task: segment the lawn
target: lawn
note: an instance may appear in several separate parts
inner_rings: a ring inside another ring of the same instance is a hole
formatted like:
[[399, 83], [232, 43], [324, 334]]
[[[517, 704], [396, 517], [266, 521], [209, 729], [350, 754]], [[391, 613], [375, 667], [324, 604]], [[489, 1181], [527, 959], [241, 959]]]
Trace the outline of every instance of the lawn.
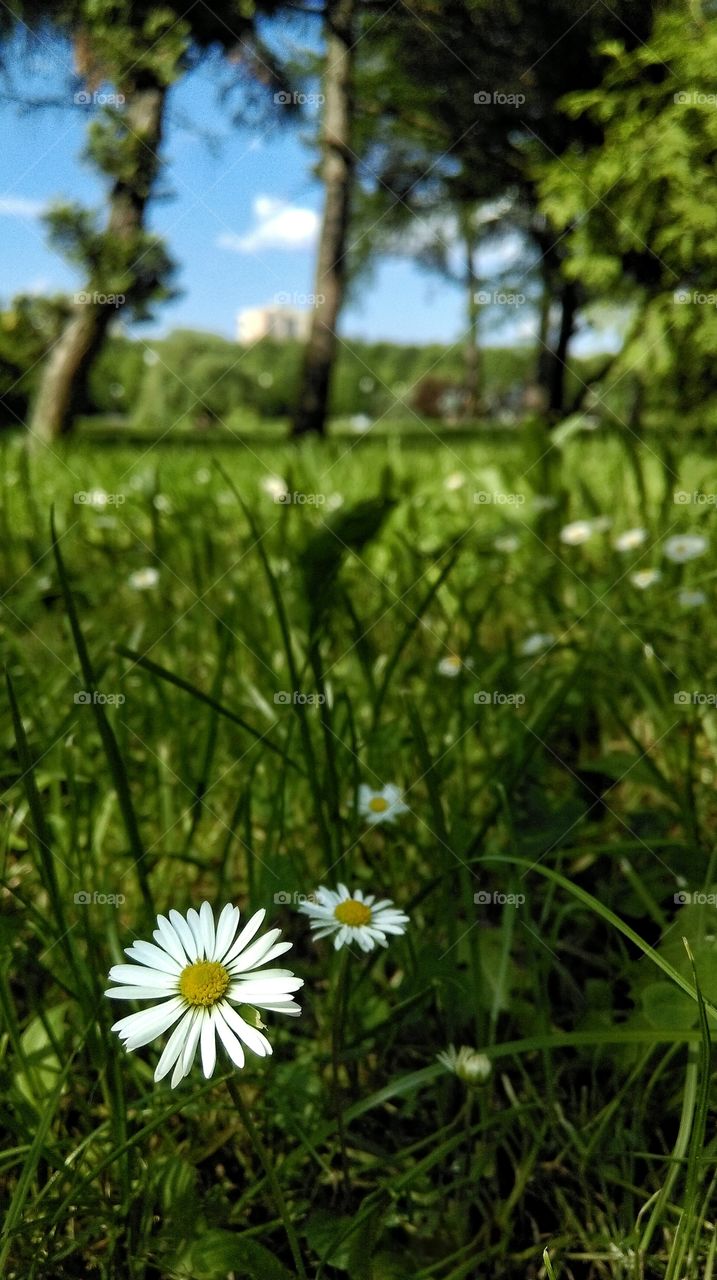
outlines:
[[[322, 444], [128, 448], [80, 442], [29, 456], [16, 439], [2, 446], [2, 638], [9, 681], [3, 709], [3, 819], [2, 1114], [9, 1139], [1, 1160], [8, 1196], [0, 1269], [19, 1280], [93, 1276], [134, 1280], [446, 1280], [712, 1276], [717, 1240], [712, 1204], [716, 1142], [704, 1130], [710, 1091], [709, 1038], [717, 996], [715, 804], [717, 673], [713, 647], [715, 462], [693, 450], [675, 464], [672, 446], [594, 431], [555, 445], [538, 430], [440, 443], [346, 438]], [[141, 1006], [107, 999], [108, 973], [137, 939], [150, 941], [158, 914], [207, 903], [217, 915], [230, 902], [247, 918], [260, 909], [293, 945], [282, 963], [303, 980], [300, 1017], [261, 1016], [273, 1053], [235, 1068], [222, 1048], [209, 1080], [199, 1060], [177, 1085], [153, 1077], [167, 1035], [126, 1054], [111, 1023]], [[393, 902], [409, 922], [373, 951], [313, 935], [303, 906], [337, 885]], [[398, 787], [402, 811], [366, 810], [362, 796]], [[472, 1053], [438, 1061], [451, 1045]]]

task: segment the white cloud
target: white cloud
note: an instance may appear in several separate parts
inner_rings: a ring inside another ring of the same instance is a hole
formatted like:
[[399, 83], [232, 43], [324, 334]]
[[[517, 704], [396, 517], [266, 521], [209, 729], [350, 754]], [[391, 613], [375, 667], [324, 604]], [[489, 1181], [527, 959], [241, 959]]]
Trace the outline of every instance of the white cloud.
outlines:
[[44, 212], [45, 206], [43, 201], [28, 198], [5, 195], [0, 195], [0, 216], [6, 216], [20, 218], [33, 218], [38, 217]]
[[273, 197], [261, 195], [253, 200], [253, 210], [255, 225], [249, 232], [242, 235], [234, 233], [222, 233], [217, 240], [217, 245], [221, 248], [240, 253], [251, 253], [268, 249], [293, 250], [307, 249], [313, 246], [318, 232], [319, 220], [318, 214], [313, 210], [289, 204]]

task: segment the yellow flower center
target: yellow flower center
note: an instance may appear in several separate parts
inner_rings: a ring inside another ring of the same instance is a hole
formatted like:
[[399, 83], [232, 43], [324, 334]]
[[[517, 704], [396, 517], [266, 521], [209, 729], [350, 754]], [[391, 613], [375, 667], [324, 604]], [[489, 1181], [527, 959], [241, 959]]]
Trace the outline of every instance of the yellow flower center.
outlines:
[[388, 801], [382, 796], [373, 796], [368, 804], [368, 808], [374, 812], [379, 813], [385, 812], [389, 807]]
[[366, 904], [354, 899], [348, 899], [338, 904], [335, 909], [334, 914], [336, 918], [341, 924], [356, 927], [364, 926], [371, 921], [371, 910]]
[[190, 1005], [207, 1007], [216, 1003], [224, 996], [230, 984], [230, 975], [221, 963], [209, 961], [198, 961], [186, 967], [180, 975], [179, 984], [179, 992]]

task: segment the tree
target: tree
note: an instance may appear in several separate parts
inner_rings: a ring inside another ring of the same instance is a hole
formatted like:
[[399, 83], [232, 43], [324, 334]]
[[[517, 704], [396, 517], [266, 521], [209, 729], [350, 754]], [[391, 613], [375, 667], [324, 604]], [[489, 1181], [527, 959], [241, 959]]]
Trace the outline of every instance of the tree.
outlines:
[[608, 60], [604, 79], [597, 88], [568, 96], [563, 107], [570, 117], [589, 120], [598, 134], [596, 146], [572, 146], [565, 163], [544, 165], [539, 183], [544, 206], [555, 235], [564, 235], [567, 279], [582, 282], [594, 295], [630, 307], [632, 320], [622, 349], [612, 367], [623, 400], [626, 385], [633, 384], [632, 405], [619, 403], [620, 412], [634, 412], [634, 419], [660, 424], [706, 425], [717, 419], [717, 374], [713, 363], [717, 337], [717, 212], [714, 197], [714, 158], [717, 153], [717, 116], [714, 91], [714, 62], [717, 55], [717, 19], [682, 5], [660, 17], [650, 42], [631, 50], [615, 40], [603, 48]]
[[[167, 296], [172, 264], [160, 240], [146, 230], [146, 212], [162, 174], [161, 152], [167, 96], [172, 84], [210, 48], [231, 52], [238, 66], [271, 87], [281, 83], [273, 59], [261, 48], [255, 28], [255, 8], [234, 0], [227, 15], [219, 16], [203, 5], [188, 8], [179, 1], [155, 4], [142, 0], [122, 4], [119, 0], [64, 0], [63, 5], [39, 5], [39, 16], [51, 17], [58, 29], [73, 39], [78, 70], [86, 86], [75, 101], [91, 100], [98, 85], [109, 83], [115, 89], [90, 127], [86, 153], [110, 184], [104, 225], [86, 211], [69, 205], [54, 210], [49, 217], [52, 239], [85, 273], [85, 288], [77, 295], [70, 319], [45, 366], [30, 425], [33, 436], [50, 441], [71, 428], [75, 407], [82, 401], [91, 364], [101, 346], [112, 320], [125, 308], [138, 319], [146, 318], [151, 305]], [[272, 12], [280, 6], [280, 0], [261, 0], [260, 11]]]
[[[365, 58], [356, 134], [362, 172], [372, 176], [360, 186], [359, 206], [365, 201], [378, 234], [407, 226], [407, 214], [419, 219], [438, 207], [462, 212], [458, 227], [475, 207], [505, 200], [504, 227], [520, 233], [526, 246], [524, 268], [527, 281], [542, 288], [542, 343], [536, 371], [550, 415], [558, 418], [565, 406], [565, 374], [569, 345], [583, 298], [580, 282], [564, 278], [561, 239], [548, 227], [540, 205], [536, 169], [546, 156], [561, 157], [575, 141], [587, 146], [599, 138], [599, 130], [591, 119], [561, 114], [556, 105], [566, 92], [599, 85], [603, 65], [598, 50], [603, 39], [623, 36], [635, 47], [648, 38], [659, 1], [621, 0], [610, 8], [582, 0], [448, 0], [438, 8], [431, 0], [408, 0], [391, 8], [377, 25], [369, 57]], [[469, 336], [476, 319], [469, 315]]]
[[345, 289], [347, 237], [349, 225], [354, 159], [352, 143], [353, 80], [356, 0], [325, 0], [325, 37], [324, 105], [322, 125], [324, 204], [318, 251], [314, 292], [316, 299], [303, 365], [299, 396], [293, 422], [293, 435], [298, 436], [311, 432], [324, 433], [331, 378], [337, 343], [336, 329]]

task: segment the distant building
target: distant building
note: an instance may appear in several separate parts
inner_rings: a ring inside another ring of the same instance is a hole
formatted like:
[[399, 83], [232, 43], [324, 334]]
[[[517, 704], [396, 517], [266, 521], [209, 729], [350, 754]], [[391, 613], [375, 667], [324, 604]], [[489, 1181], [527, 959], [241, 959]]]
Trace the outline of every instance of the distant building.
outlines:
[[281, 304], [275, 304], [262, 307], [245, 309], [238, 313], [237, 328], [237, 340], [242, 345], [252, 345], [261, 339], [268, 338], [277, 341], [295, 340], [303, 341], [308, 338], [310, 323], [310, 312]]

